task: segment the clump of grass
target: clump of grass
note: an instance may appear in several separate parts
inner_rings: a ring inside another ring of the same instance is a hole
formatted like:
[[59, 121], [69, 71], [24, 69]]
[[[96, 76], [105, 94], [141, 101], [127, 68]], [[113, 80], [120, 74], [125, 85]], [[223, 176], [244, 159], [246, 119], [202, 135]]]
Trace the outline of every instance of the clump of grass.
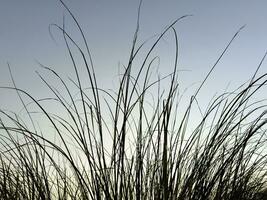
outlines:
[[[195, 128], [191, 132], [190, 121], [193, 113], [193, 106], [197, 105], [197, 99], [202, 87], [239, 32], [235, 34], [199, 87], [189, 100], [184, 112], [180, 111], [178, 73], [178, 38], [174, 25], [187, 16], [181, 17], [169, 25], [155, 40], [146, 54], [141, 53], [146, 43], [137, 46], [139, 23], [139, 15], [128, 63], [119, 81], [119, 87], [113, 92], [99, 88], [92, 59], [86, 39], [78, 22], [67, 6], [61, 2], [76, 24], [83, 38], [85, 51], [78, 45], [63, 26], [53, 25], [61, 31], [75, 72], [75, 80], [65, 81], [55, 70], [40, 64], [46, 70], [59, 81], [64, 90], [60, 91], [39, 73], [40, 78], [52, 93], [53, 97], [39, 100], [17, 86], [13, 78], [13, 87], [2, 87], [2, 88], [16, 91], [28, 116], [21, 119], [20, 115], [4, 110], [0, 110], [1, 147], [0, 162], [0, 196], [4, 199], [143, 199], [195, 199], [200, 200], [215, 199], [264, 199], [266, 195], [266, 153], [264, 149], [266, 142], [266, 100], [253, 101], [254, 95], [266, 86], [267, 74], [258, 75], [258, 70], [262, 64], [264, 56], [251, 80], [234, 91], [221, 94], [212, 100]], [[152, 53], [167, 32], [173, 32], [176, 51], [173, 72], [169, 75], [151, 80], [153, 65], [158, 57], [152, 57]], [[85, 81], [81, 80], [80, 70], [82, 66], [78, 66], [73, 48], [77, 49], [82, 58], [84, 70], [89, 78]], [[39, 128], [35, 116], [37, 111], [50, 124], [50, 129]], [[47, 101], [65, 111], [66, 115], [61, 115], [56, 112], [50, 113], [45, 105]], [[136, 61], [139, 54], [143, 55], [136, 74], [132, 71], [137, 68]], [[70, 85], [76, 87], [78, 94], [70, 90]], [[168, 88], [163, 88], [162, 81], [168, 81]], [[56, 135], [54, 140], [47, 136], [52, 132]], [[33, 104], [37, 107], [34, 114], [30, 108]], [[153, 99], [148, 95], [153, 92]]]

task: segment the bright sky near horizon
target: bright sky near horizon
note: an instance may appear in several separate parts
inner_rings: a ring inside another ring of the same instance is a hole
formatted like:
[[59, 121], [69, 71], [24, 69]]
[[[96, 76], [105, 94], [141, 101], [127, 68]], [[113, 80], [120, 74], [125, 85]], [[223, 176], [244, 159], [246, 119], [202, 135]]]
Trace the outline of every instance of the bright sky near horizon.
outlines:
[[[185, 87], [189, 87], [193, 83], [201, 81], [212, 66], [234, 34], [241, 26], [246, 25], [220, 63], [205, 86], [206, 91], [212, 91], [210, 98], [216, 90], [224, 90], [229, 82], [237, 86], [250, 78], [267, 49], [267, 0], [251, 0], [225, 0], [221, 1], [207, 0], [200, 1], [186, 0], [144, 0], [141, 10], [140, 22], [139, 43], [163, 31], [165, 27], [175, 19], [187, 14], [194, 15], [185, 19], [175, 25], [179, 38], [179, 68], [191, 71], [181, 73], [181, 80]], [[21, 1], [13, 0], [0, 2], [0, 86], [6, 86], [11, 84], [7, 63], [11, 65], [14, 77], [18, 86], [37, 96], [46, 97], [43, 93], [43, 84], [35, 73], [36, 70], [42, 72], [36, 61], [51, 67], [65, 76], [70, 76], [73, 72], [62, 36], [58, 30], [52, 27], [52, 32], [55, 42], [49, 33], [49, 24], [55, 23], [62, 26], [63, 16], [66, 15], [66, 28], [77, 41], [81, 42], [81, 38], [70, 17], [58, 0], [25, 0]], [[111, 83], [118, 73], [118, 63], [127, 64], [136, 23], [139, 0], [64, 0], [77, 18], [84, 31], [92, 53], [98, 78], [103, 87], [110, 88]], [[170, 72], [173, 65], [173, 57], [174, 49], [172, 35], [168, 33], [157, 52], [162, 59], [160, 67], [162, 72]], [[17, 103], [13, 98], [0, 90], [0, 108]], [[267, 64], [262, 65], [261, 73], [267, 72]]]

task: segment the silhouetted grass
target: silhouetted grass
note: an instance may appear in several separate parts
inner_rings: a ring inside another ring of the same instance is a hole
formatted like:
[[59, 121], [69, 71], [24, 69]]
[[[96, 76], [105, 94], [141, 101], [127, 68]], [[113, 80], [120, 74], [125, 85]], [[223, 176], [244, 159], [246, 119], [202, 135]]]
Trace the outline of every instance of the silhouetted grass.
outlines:
[[[266, 153], [264, 149], [266, 145], [266, 133], [267, 113], [265, 100], [257, 101], [253, 98], [258, 91], [266, 86], [267, 74], [258, 75], [258, 70], [262, 64], [264, 56], [251, 80], [233, 91], [219, 95], [211, 101], [196, 127], [190, 125], [193, 113], [193, 106], [197, 105], [197, 99], [202, 87], [239, 32], [235, 34], [203, 81], [188, 101], [185, 110], [181, 111], [179, 101], [180, 96], [178, 78], [178, 39], [174, 25], [187, 16], [181, 17], [169, 25], [155, 40], [146, 54], [141, 54], [146, 43], [137, 46], [139, 23], [139, 13], [129, 60], [119, 81], [119, 87], [113, 92], [99, 88], [97, 84], [97, 77], [87, 42], [79, 24], [67, 6], [61, 2], [76, 24], [82, 36], [85, 49], [84, 51], [65, 30], [65, 26], [52, 25], [61, 31], [75, 72], [75, 79], [65, 80], [51, 68], [41, 65], [46, 70], [59, 82], [64, 89], [60, 91], [39, 73], [39, 77], [52, 93], [54, 97], [40, 100], [16, 86], [12, 76], [13, 87], [0, 87], [3, 89], [16, 91], [22, 103], [27, 116], [22, 119], [20, 115], [4, 110], [0, 110], [1, 147], [0, 162], [0, 199], [128, 199], [159, 199], [204, 200], [208, 199], [233, 200], [266, 199]], [[176, 56], [172, 73], [166, 76], [151, 80], [152, 67], [157, 58], [152, 56], [153, 51], [167, 32], [173, 32], [176, 49]], [[83, 73], [87, 73], [87, 80], [81, 80], [80, 70], [82, 66], [78, 66], [73, 48], [77, 49], [83, 61]], [[49, 130], [44, 127], [38, 128], [37, 112], [49, 123]], [[57, 111], [50, 113], [46, 107], [46, 102], [66, 112], [60, 116]], [[137, 66], [135, 61], [141, 55], [142, 63]], [[35, 113], [30, 110], [32, 105], [36, 106]], [[73, 92], [70, 87], [75, 86], [77, 90]], [[167, 81], [167, 87], [161, 83]], [[153, 92], [153, 99], [149, 96]]]

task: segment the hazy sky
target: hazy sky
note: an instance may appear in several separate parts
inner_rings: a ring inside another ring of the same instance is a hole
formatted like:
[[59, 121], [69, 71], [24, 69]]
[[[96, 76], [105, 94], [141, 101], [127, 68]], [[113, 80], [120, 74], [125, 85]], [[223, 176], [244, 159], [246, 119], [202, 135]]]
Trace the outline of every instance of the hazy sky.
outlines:
[[[194, 15], [181, 21], [175, 26], [179, 37], [179, 67], [191, 71], [181, 73], [181, 80], [186, 88], [193, 83], [201, 81], [236, 31], [246, 23], [246, 28], [242, 31], [216, 69], [205, 87], [206, 91], [212, 91], [223, 90], [229, 82], [234, 85], [242, 83], [250, 77], [267, 49], [267, 0], [261, 0], [200, 0], [144, 0], [141, 12], [140, 22], [139, 43], [163, 31], [165, 27], [175, 19], [187, 14]], [[51, 28], [56, 41], [52, 40], [49, 34], [49, 24], [57, 23], [62, 26], [63, 16], [66, 15], [66, 28], [77, 41], [81, 42], [81, 38], [76, 29], [73, 22], [58, 0], [1, 0], [0, 5], [0, 86], [10, 85], [10, 79], [7, 66], [7, 61], [11, 65], [17, 85], [22, 88], [38, 96], [44, 97], [43, 91], [44, 87], [34, 70], [44, 72], [38, 66], [37, 61], [58, 71], [64, 76], [70, 76], [73, 72], [61, 33], [57, 29]], [[76, 16], [84, 31], [91, 49], [99, 82], [105, 87], [112, 87], [112, 83], [118, 72], [118, 63], [126, 64], [129, 54], [136, 23], [137, 11], [139, 0], [64, 0]], [[160, 66], [162, 73], [167, 73], [171, 71], [174, 50], [172, 34], [167, 34], [157, 51], [158, 55], [162, 57], [162, 62]], [[13, 96], [0, 90], [0, 107], [13, 103]], [[261, 72], [267, 72], [267, 67], [264, 63]], [[203, 95], [209, 94], [204, 90]]]

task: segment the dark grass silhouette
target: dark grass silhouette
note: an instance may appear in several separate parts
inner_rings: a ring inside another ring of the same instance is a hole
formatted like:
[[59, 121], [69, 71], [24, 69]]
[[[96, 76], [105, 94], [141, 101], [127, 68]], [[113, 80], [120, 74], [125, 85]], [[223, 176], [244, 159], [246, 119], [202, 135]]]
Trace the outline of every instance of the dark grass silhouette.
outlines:
[[[17, 87], [11, 73], [13, 87], [1, 87], [1, 89], [16, 91], [27, 114], [23, 119], [17, 114], [1, 109], [0, 121], [1, 137], [0, 172], [0, 199], [128, 199], [158, 199], [205, 200], [209, 199], [232, 200], [266, 199], [266, 153], [264, 149], [266, 141], [267, 106], [265, 100], [255, 101], [254, 96], [266, 87], [267, 74], [258, 75], [258, 70], [262, 65], [265, 55], [250, 80], [232, 92], [225, 92], [212, 100], [193, 131], [189, 130], [193, 106], [197, 105], [198, 94], [212, 72], [242, 28], [235, 34], [196, 91], [191, 96], [184, 112], [180, 112], [178, 73], [177, 65], [178, 59], [178, 39], [174, 25], [187, 16], [183, 16], [170, 24], [155, 40], [146, 54], [141, 54], [145, 42], [137, 47], [139, 24], [139, 13], [129, 60], [119, 81], [119, 86], [114, 93], [98, 87], [92, 59], [86, 39], [78, 22], [67, 6], [61, 0], [62, 4], [69, 13], [76, 24], [82, 36], [85, 50], [81, 48], [65, 30], [65, 26], [51, 25], [61, 31], [75, 72], [75, 79], [65, 80], [51, 68], [39, 64], [59, 81], [64, 89], [60, 91], [39, 73], [40, 78], [53, 94], [53, 98], [39, 100]], [[151, 81], [152, 66], [158, 57], [152, 57], [152, 53], [167, 32], [172, 32], [176, 46], [176, 55], [172, 74]], [[48, 122], [57, 139], [48, 138], [44, 127], [39, 128], [36, 116], [29, 107], [34, 104], [36, 108], [35, 112], [41, 113]], [[77, 49], [84, 63], [83, 73], [87, 73], [87, 80], [81, 80], [80, 70], [73, 49]], [[51, 104], [55, 104], [66, 112], [65, 118], [59, 114], [49, 112], [45, 105], [47, 101]], [[135, 75], [132, 68], [137, 68], [135, 62], [140, 53], [142, 61]], [[168, 81], [168, 88], [161, 86], [163, 81]], [[150, 91], [153, 95], [154, 105], [150, 105], [151, 100]], [[76, 92], [70, 91], [70, 85], [76, 87]]]

